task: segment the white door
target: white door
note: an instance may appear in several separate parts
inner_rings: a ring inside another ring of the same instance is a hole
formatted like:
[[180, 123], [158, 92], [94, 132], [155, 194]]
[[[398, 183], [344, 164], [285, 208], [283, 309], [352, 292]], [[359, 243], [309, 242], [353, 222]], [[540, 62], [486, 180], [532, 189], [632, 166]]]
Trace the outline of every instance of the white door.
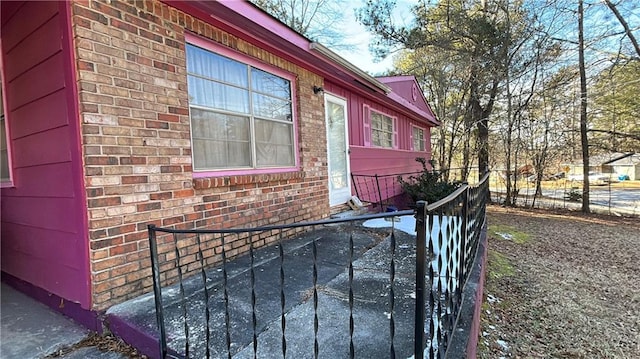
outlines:
[[346, 203], [351, 196], [348, 144], [348, 126], [346, 106], [346, 100], [337, 97], [329, 94], [325, 94], [326, 127], [327, 129], [327, 146], [329, 181], [329, 186], [330, 206], [332, 206]]

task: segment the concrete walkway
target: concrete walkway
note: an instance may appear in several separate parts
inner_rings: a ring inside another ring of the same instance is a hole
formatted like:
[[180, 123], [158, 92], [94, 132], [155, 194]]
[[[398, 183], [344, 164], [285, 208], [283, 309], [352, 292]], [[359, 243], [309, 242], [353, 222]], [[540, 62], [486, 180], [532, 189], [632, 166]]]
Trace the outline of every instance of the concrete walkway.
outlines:
[[[2, 283], [0, 289], [1, 302], [0, 311], [0, 359], [28, 359], [43, 358], [75, 345], [87, 337], [91, 333], [87, 329], [58, 313], [41, 303], [19, 292], [8, 285]], [[89, 358], [102, 359], [124, 359], [122, 354], [111, 352], [102, 352], [95, 347], [82, 347], [72, 351], [58, 358], [71, 359]]]

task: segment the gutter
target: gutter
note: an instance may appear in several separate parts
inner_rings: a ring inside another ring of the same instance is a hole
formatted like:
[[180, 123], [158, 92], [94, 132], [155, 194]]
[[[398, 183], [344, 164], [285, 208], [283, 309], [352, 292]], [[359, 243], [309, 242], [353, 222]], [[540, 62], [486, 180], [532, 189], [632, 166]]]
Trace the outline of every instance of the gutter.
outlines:
[[310, 42], [309, 49], [318, 53], [322, 55], [326, 58], [338, 64], [348, 70], [354, 73], [372, 85], [379, 90], [383, 91], [385, 94], [389, 94], [391, 92], [391, 88], [365, 72], [349, 62], [328, 48], [321, 44], [317, 42]]

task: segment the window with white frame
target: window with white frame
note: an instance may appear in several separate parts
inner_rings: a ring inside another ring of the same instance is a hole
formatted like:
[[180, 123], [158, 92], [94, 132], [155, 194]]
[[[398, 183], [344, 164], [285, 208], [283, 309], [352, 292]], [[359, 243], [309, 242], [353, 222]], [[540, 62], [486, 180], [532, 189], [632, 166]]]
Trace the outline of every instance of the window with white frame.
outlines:
[[378, 147], [390, 148], [394, 148], [394, 123], [393, 118], [382, 114], [377, 112], [372, 111], [370, 112], [371, 140], [371, 144]]
[[229, 57], [224, 56], [188, 43], [186, 49], [189, 99], [191, 123], [193, 167], [195, 171], [205, 171], [291, 167], [295, 165], [291, 78], [269, 72]]
[[413, 150], [416, 151], [425, 151], [425, 132], [423, 128], [413, 126], [412, 130], [412, 134]]

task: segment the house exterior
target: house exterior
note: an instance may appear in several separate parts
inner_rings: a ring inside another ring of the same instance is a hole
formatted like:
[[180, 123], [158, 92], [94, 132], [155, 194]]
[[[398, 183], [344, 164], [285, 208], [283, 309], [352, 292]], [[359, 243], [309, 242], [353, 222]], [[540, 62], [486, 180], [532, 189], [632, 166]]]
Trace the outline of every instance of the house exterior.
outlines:
[[[610, 164], [632, 155], [631, 153], [609, 152], [611, 153], [607, 153], [591, 156], [589, 159], [589, 172], [607, 174], [613, 174], [617, 172], [614, 169]], [[583, 168], [584, 168], [581, 158], [571, 163], [564, 165], [565, 171], [569, 177], [573, 177], [582, 178], [583, 174]]]
[[[350, 171], [406, 172], [419, 169], [414, 157], [430, 158], [430, 127], [438, 124], [414, 79], [407, 77], [374, 79], [321, 45], [298, 34], [246, 1], [127, 1], [90, 0], [73, 2], [1, 2], [1, 23], [3, 118], [1, 217], [1, 279], [42, 300], [98, 331], [102, 327], [98, 314], [110, 306], [152, 290], [147, 231], [147, 224], [182, 228], [221, 227], [244, 227], [319, 219], [346, 208], [345, 202], [352, 194]], [[229, 243], [236, 255], [248, 250], [248, 242]], [[256, 245], [266, 245], [276, 238], [258, 238]]]
[[623, 157], [609, 161], [603, 164], [603, 172], [607, 173], [611, 173], [618, 177], [622, 176], [624, 178], [625, 175], [630, 180], [640, 180], [640, 154], [630, 153]]

